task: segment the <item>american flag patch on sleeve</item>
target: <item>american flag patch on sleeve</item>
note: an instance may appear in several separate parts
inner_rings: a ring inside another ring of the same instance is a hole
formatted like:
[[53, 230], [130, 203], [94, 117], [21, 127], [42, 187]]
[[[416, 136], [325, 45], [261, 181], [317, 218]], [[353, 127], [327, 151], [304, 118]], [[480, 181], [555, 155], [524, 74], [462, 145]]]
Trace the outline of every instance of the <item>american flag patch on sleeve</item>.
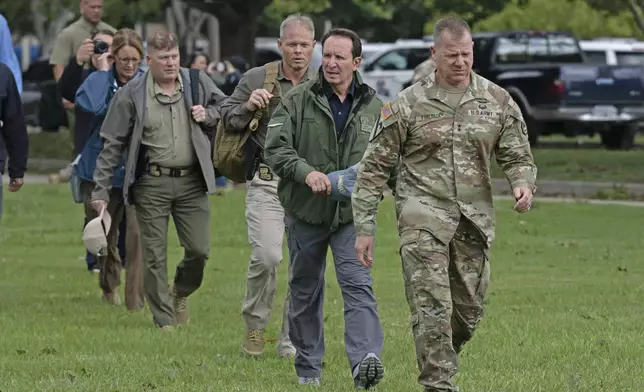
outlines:
[[382, 120], [385, 120], [390, 117], [393, 113], [390, 102], [389, 104], [388, 102], [381, 110], [381, 116]]

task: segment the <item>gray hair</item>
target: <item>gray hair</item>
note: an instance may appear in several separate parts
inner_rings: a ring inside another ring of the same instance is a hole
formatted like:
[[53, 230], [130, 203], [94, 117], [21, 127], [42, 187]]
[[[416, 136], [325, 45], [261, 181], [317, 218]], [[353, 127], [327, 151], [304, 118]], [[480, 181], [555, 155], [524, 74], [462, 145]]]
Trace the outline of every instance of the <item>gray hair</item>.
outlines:
[[300, 13], [296, 13], [288, 16], [283, 21], [280, 26], [279, 38], [283, 39], [285, 31], [288, 26], [293, 23], [298, 23], [302, 24], [311, 31], [312, 35], [312, 39], [315, 39], [315, 30], [314, 23], [311, 18], [307, 16]]
[[434, 27], [433, 33], [433, 37], [434, 45], [440, 44], [440, 36], [443, 31], [446, 31], [458, 38], [462, 37], [466, 33], [471, 34], [471, 29], [466, 21], [459, 17], [454, 16], [450, 16], [441, 19], [437, 21]]

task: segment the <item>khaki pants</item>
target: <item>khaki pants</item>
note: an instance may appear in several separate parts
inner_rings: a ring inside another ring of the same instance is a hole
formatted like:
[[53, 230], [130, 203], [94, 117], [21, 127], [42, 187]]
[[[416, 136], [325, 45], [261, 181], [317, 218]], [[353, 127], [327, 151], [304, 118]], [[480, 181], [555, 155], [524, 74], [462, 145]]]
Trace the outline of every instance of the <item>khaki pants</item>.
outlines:
[[[247, 329], [264, 329], [268, 323], [276, 287], [276, 275], [278, 266], [282, 259], [283, 250], [284, 222], [284, 212], [277, 195], [278, 178], [263, 164], [252, 180], [247, 182], [246, 207], [245, 212], [251, 253], [246, 284], [246, 293], [242, 307], [242, 313]], [[288, 327], [288, 305], [291, 291], [287, 291], [284, 306], [281, 335], [279, 345], [290, 341]]]
[[427, 231], [419, 230], [408, 230], [401, 233], [401, 256], [406, 294], [412, 317], [412, 331], [416, 348], [417, 361], [420, 372], [418, 380], [420, 384], [425, 386], [425, 392], [450, 392], [458, 390], [451, 380], [458, 372], [458, 355], [464, 344], [472, 338], [476, 328], [483, 316], [483, 302], [489, 282], [490, 269], [487, 257], [488, 248], [485, 240], [471, 221], [462, 216], [454, 237], [448, 245], [443, 244]]
[[191, 175], [176, 178], [165, 176], [155, 177], [145, 173], [134, 185], [134, 196], [141, 235], [143, 256], [145, 268], [144, 279], [144, 287], [154, 322], [161, 327], [175, 324], [174, 309], [168, 284], [167, 255], [169, 219], [172, 216], [180, 243], [184, 250], [184, 257], [177, 267], [174, 279], [174, 285], [178, 295], [182, 297], [187, 297], [199, 288], [203, 280], [204, 267], [209, 255], [210, 245], [210, 206], [206, 188], [201, 172], [197, 171]]
[[[135, 207], [124, 205], [121, 189], [113, 188], [110, 193], [110, 199], [107, 210], [112, 220], [110, 230], [107, 236], [108, 246], [108, 256], [97, 257], [100, 269], [99, 278], [99, 285], [105, 293], [113, 292], [120, 284], [120, 279], [122, 262], [118, 250], [118, 228], [125, 213], [127, 223], [126, 234], [126, 264], [125, 305], [130, 310], [140, 310], [144, 306], [143, 283], [143, 267], [140, 237]], [[81, 184], [86, 217], [88, 221], [95, 218], [99, 215], [91, 205], [91, 195], [95, 184], [84, 180]]]

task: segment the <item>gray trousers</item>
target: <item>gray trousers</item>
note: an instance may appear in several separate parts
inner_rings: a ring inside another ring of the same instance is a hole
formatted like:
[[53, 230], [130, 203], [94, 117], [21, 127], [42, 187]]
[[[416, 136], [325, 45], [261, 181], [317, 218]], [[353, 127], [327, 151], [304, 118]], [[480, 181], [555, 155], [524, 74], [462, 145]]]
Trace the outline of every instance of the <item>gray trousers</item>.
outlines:
[[358, 263], [354, 249], [356, 234], [353, 224], [342, 225], [332, 233], [328, 226], [310, 225], [287, 215], [285, 219], [291, 267], [289, 315], [290, 338], [297, 351], [295, 362], [296, 373], [300, 377], [319, 377], [322, 369], [322, 358], [325, 350], [323, 326], [323, 298], [325, 283], [325, 273], [327, 250], [330, 246], [333, 256], [337, 278], [344, 301], [345, 347], [351, 370], [370, 352], [380, 356], [384, 338], [377, 310], [376, 299], [371, 286], [372, 282], [370, 270]]

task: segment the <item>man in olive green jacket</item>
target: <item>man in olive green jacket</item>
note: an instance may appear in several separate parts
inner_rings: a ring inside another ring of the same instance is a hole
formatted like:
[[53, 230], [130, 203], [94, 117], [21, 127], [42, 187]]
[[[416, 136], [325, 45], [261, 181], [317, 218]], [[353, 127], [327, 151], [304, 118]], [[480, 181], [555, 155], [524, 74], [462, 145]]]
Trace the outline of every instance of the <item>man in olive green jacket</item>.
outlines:
[[380, 382], [384, 372], [379, 358], [383, 343], [383, 336], [369, 269], [359, 264], [354, 250], [355, 234], [350, 201], [336, 201], [330, 197], [332, 188], [327, 173], [350, 167], [360, 161], [366, 149], [370, 133], [377, 121], [383, 103], [375, 97], [375, 91], [362, 82], [357, 70], [360, 63], [361, 45], [359, 37], [352, 31], [344, 29], [332, 29], [322, 40], [324, 55], [322, 69], [317, 78], [296, 86], [285, 95], [269, 122], [263, 158], [279, 178], [278, 195], [285, 212], [285, 219], [291, 265], [289, 320], [290, 338], [297, 351], [294, 365], [301, 384], [319, 385], [324, 351], [323, 330], [323, 300], [325, 263], [328, 246], [332, 250], [338, 282], [343, 293], [345, 326], [345, 347], [356, 387], [366, 389]]
[[[140, 77], [131, 81], [115, 93], [100, 131], [104, 144], [98, 157], [94, 177], [96, 186], [92, 195], [92, 204], [98, 212], [107, 204], [115, 170], [126, 153], [123, 197], [127, 205], [135, 203], [141, 235], [142, 250], [145, 266], [144, 287], [154, 322], [163, 330], [172, 330], [176, 324], [186, 324], [189, 319], [187, 297], [199, 288], [202, 282], [204, 267], [210, 251], [210, 212], [208, 194], [215, 194], [215, 177], [210, 152], [210, 141], [200, 126], [214, 127], [220, 117], [220, 107], [225, 96], [204, 72], [200, 72], [198, 86], [191, 86], [188, 70], [179, 66], [178, 38], [172, 33], [158, 32], [148, 43], [150, 70]], [[184, 249], [184, 257], [175, 272], [173, 289], [169, 291], [167, 275], [167, 234], [170, 214], [172, 215], [181, 245]], [[192, 88], [197, 88], [199, 102], [192, 102]]]

